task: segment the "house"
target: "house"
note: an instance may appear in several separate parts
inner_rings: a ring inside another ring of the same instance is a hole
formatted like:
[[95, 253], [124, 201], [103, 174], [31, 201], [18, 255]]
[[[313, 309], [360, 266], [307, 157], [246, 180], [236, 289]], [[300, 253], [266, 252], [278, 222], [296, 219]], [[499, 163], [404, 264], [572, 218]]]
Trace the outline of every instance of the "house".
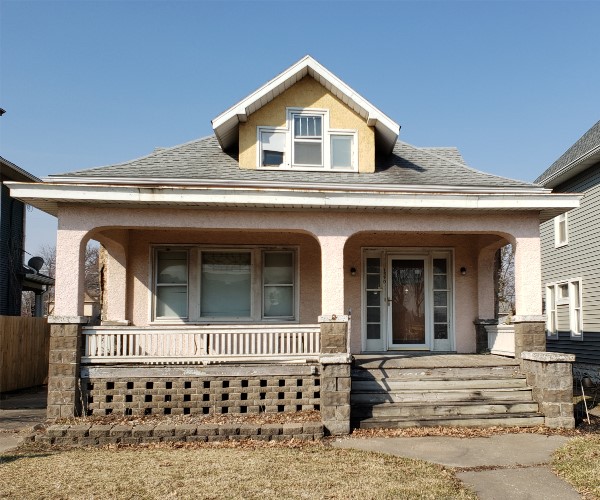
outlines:
[[21, 316], [21, 300], [23, 291], [34, 291], [36, 295], [36, 304], [41, 304], [41, 296], [54, 281], [50, 278], [39, 273], [39, 269], [23, 266], [25, 251], [25, 203], [11, 196], [8, 188], [3, 181], [34, 182], [41, 182], [41, 180], [0, 156], [0, 184], [1, 188], [0, 197], [1, 208], [0, 215], [0, 315], [13, 316]]
[[535, 182], [558, 193], [579, 193], [583, 195], [580, 206], [541, 224], [542, 274], [547, 322], [547, 347], [549, 351], [559, 351], [576, 355], [575, 372], [577, 377], [589, 376], [599, 382], [600, 378], [600, 230], [597, 226], [600, 210], [600, 127], [600, 121], [593, 126], [541, 175]]
[[[123, 163], [53, 175], [42, 184], [10, 183], [12, 195], [58, 217], [56, 305], [52, 319], [55, 361], [51, 366], [49, 417], [69, 416], [75, 413], [189, 413], [320, 410], [331, 433], [349, 431], [352, 354], [473, 353], [487, 349], [487, 326], [494, 324], [494, 255], [499, 248], [511, 242], [515, 252], [516, 315], [512, 318], [513, 352], [544, 350], [545, 334], [542, 312], [539, 224], [579, 205], [577, 194], [555, 194], [537, 185], [483, 173], [468, 166], [456, 148], [417, 147], [400, 141], [398, 124], [308, 55], [212, 120], [215, 134]], [[101, 327], [84, 327], [83, 253], [88, 240], [98, 240], [106, 251]], [[439, 357], [427, 362], [458, 364], [462, 358]], [[489, 358], [473, 365], [492, 372]], [[513, 370], [519, 361], [496, 361]], [[493, 406], [496, 412], [506, 412], [507, 404]]]

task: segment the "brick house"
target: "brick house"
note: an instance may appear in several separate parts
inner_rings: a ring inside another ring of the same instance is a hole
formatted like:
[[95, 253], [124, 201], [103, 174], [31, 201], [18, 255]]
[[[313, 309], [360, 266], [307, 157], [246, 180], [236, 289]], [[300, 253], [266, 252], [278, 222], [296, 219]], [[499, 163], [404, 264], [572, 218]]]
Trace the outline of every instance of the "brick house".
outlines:
[[[455, 364], [470, 358], [452, 358], [448, 353], [468, 354], [487, 349], [487, 326], [494, 324], [494, 254], [509, 242], [515, 250], [516, 311], [509, 337], [513, 352], [545, 349], [541, 291], [539, 223], [578, 205], [578, 195], [555, 195], [540, 186], [480, 172], [468, 166], [456, 148], [418, 147], [399, 141], [399, 125], [308, 55], [212, 120], [214, 135], [169, 148], [158, 149], [147, 156], [124, 163], [53, 175], [40, 185], [11, 183], [14, 196], [58, 217], [56, 297], [49, 404], [50, 417], [86, 413], [192, 413], [321, 410], [330, 432], [346, 432], [350, 427], [351, 357], [440, 353], [436, 367], [446, 358]], [[98, 240], [107, 251], [102, 326], [86, 328], [83, 313], [83, 251], [88, 240]], [[480, 361], [477, 369], [491, 371], [491, 363]]]

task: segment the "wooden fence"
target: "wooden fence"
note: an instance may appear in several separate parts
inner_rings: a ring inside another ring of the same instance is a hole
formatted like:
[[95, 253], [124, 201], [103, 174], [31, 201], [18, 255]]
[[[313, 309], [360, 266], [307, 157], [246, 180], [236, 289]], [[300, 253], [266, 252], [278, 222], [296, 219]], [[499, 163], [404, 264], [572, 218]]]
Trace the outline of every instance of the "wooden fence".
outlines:
[[0, 393], [31, 387], [43, 384], [47, 378], [49, 362], [49, 346], [50, 332], [46, 318], [40, 318], [9, 316], [0, 316]]

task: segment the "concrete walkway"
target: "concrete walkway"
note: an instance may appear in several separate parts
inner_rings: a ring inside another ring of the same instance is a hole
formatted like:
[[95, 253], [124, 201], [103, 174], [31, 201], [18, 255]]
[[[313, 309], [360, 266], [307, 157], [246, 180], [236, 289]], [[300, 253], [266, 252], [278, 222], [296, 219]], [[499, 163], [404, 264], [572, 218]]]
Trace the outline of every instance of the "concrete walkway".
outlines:
[[333, 442], [333, 446], [386, 453], [404, 457], [424, 460], [459, 469], [457, 477], [474, 490], [480, 499], [487, 500], [539, 500], [558, 499], [562, 500], [581, 499], [580, 495], [568, 484], [551, 472], [548, 466], [553, 451], [567, 442], [569, 438], [558, 436], [547, 436], [532, 434], [505, 434], [484, 438], [428, 437], [404, 438], [354, 438], [339, 439]]
[[5, 393], [0, 396], [0, 453], [16, 448], [20, 444], [22, 439], [18, 432], [30, 428], [37, 424], [43, 423], [46, 419], [47, 391], [47, 387], [39, 387], [11, 393]]

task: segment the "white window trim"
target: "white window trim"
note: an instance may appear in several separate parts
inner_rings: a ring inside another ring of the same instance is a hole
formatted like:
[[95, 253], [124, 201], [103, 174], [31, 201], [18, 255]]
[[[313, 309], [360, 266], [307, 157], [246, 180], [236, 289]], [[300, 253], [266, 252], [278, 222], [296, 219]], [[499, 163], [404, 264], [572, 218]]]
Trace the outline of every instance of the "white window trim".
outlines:
[[[238, 245], [232, 246], [222, 245], [180, 244], [166, 245], [150, 245], [150, 252], [149, 281], [152, 285], [149, 289], [149, 324], [194, 324], [217, 323], [229, 324], [248, 323], [299, 323], [300, 315], [300, 270], [299, 247], [295, 245]], [[202, 252], [251, 252], [251, 317], [215, 317], [201, 316], [201, 272]], [[182, 250], [188, 253], [188, 280], [187, 284], [188, 302], [188, 317], [184, 318], [176, 317], [156, 317], [156, 288], [158, 252], [167, 248]], [[263, 276], [264, 254], [271, 251], [292, 252], [294, 268], [293, 299], [293, 317], [263, 317]]]
[[[569, 310], [570, 336], [571, 340], [583, 340], [583, 320], [582, 287], [582, 278], [570, 279], [568, 283], [569, 287]], [[578, 307], [575, 306], [575, 300], [573, 300], [575, 295], [574, 291], [575, 289], [574, 283], [577, 283], [578, 294]], [[577, 309], [579, 313], [579, 321], [577, 321]]]
[[[569, 321], [570, 339], [577, 341], [583, 340], [583, 316], [582, 287], [583, 281], [581, 277], [576, 278], [572, 278], [558, 282], [546, 284], [546, 306], [547, 322], [546, 327], [547, 337], [551, 339], [558, 339], [558, 305], [568, 305], [569, 315]], [[574, 294], [575, 288], [574, 283], [578, 283], [578, 297], [579, 307], [575, 307]], [[559, 297], [559, 290], [566, 285], [568, 292], [568, 297]], [[554, 302], [552, 310], [549, 304], [550, 288], [554, 291]], [[550, 312], [554, 311], [554, 325], [552, 325], [552, 320]], [[577, 318], [576, 311], [579, 310], [579, 324], [577, 324]]]
[[[564, 213], [559, 215], [554, 218], [554, 236], [555, 248], [559, 248], [568, 245], [569, 240], [568, 219], [568, 213]], [[560, 225], [562, 221], [564, 221], [565, 231], [565, 240], [563, 241], [560, 240]]]
[[558, 339], [557, 316], [557, 304], [556, 300], [557, 296], [557, 286], [553, 284], [549, 285], [546, 285], [546, 313], [547, 317], [546, 322], [546, 332], [547, 338], [554, 339]]
[[[256, 161], [257, 169], [266, 170], [323, 171], [350, 172], [358, 172], [359, 167], [358, 150], [358, 131], [354, 129], [330, 129], [330, 114], [328, 109], [314, 108], [287, 107], [286, 110], [286, 127], [257, 126], [256, 157]], [[293, 165], [293, 159], [294, 147], [293, 128], [294, 116], [299, 115], [322, 116], [322, 165]], [[262, 166], [262, 149], [261, 132], [286, 132], [286, 150], [284, 154], [284, 163], [280, 166], [276, 167], [270, 166]], [[349, 168], [333, 168], [331, 158], [331, 135], [349, 135], [353, 137], [352, 152], [352, 166]]]

